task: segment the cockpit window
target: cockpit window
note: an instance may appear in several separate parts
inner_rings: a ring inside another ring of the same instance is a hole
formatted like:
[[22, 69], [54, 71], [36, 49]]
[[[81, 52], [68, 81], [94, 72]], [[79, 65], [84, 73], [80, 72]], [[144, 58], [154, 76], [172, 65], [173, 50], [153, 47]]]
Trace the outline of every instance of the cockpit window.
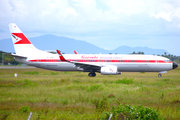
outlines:
[[164, 62], [170, 62], [170, 60], [164, 60]]

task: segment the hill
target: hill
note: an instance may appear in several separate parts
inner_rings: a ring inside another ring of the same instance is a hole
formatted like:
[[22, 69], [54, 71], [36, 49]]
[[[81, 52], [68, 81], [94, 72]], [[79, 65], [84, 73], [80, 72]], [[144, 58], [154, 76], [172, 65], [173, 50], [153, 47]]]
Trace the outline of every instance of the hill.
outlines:
[[[80, 40], [76, 40], [72, 38], [62, 37], [49, 34], [45, 34], [47, 35], [41, 35], [43, 36], [29, 38], [29, 39], [38, 49], [45, 50], [54, 50], [58, 49], [63, 52], [67, 54], [72, 54], [75, 49], [79, 54], [100, 54], [98, 53], [107, 54], [111, 53], [113, 54], [117, 53], [118, 54], [128, 54], [134, 52], [132, 51], [138, 52], [140, 51], [145, 53], [146, 54], [156, 54], [162, 55], [165, 51], [168, 55], [169, 53], [169, 52], [163, 49], [154, 49], [146, 47], [137, 47], [121, 46], [113, 50], [106, 50], [102, 48], [96, 46], [85, 41]], [[0, 51], [11, 52], [15, 52], [11, 38], [7, 39], [0, 40]]]

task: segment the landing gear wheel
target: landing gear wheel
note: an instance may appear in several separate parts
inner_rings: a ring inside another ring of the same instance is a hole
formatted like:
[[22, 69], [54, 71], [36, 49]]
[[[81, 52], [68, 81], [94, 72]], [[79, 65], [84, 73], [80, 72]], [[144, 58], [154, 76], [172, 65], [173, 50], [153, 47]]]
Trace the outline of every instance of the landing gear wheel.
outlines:
[[162, 77], [162, 75], [160, 74], [158, 74], [158, 77]]
[[95, 77], [96, 75], [96, 73], [92, 72], [94, 73], [89, 73], [88, 76], [91, 77]]

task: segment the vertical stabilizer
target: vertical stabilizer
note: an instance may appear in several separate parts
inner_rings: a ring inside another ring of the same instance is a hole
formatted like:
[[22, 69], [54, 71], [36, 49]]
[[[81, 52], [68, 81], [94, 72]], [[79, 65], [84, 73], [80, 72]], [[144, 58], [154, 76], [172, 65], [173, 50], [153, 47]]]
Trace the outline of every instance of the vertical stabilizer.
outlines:
[[15, 23], [10, 23], [9, 26], [10, 31], [14, 47], [16, 54], [24, 56], [33, 56], [33, 54], [38, 53], [41, 51], [37, 49], [27, 38], [23, 33], [18, 27]]

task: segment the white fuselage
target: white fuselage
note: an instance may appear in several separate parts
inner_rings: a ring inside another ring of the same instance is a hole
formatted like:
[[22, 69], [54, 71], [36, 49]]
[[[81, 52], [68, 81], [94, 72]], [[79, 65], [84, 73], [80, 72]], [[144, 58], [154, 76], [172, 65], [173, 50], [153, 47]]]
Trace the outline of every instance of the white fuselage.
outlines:
[[[79, 63], [83, 63], [93, 65], [102, 66], [100, 67], [107, 66], [116, 66], [118, 69], [118, 71], [125, 72], [158, 72], [171, 70], [173, 65], [173, 62], [166, 58], [160, 56], [148, 55], [118, 55], [100, 54], [63, 54], [63, 55], [66, 59], [66, 60]], [[26, 59], [22, 59], [16, 58], [17, 61], [33, 66], [46, 69], [60, 71], [83, 71], [83, 69], [80, 69], [73, 64], [73, 63], [62, 61], [60, 60], [58, 55], [56, 54], [51, 54], [47, 53], [48, 56], [45, 55], [47, 54], [41, 55], [40, 55], [37, 57], [30, 57]], [[98, 70], [94, 72], [99, 72]], [[86, 71], [84, 72], [88, 72], [90, 71]]]

